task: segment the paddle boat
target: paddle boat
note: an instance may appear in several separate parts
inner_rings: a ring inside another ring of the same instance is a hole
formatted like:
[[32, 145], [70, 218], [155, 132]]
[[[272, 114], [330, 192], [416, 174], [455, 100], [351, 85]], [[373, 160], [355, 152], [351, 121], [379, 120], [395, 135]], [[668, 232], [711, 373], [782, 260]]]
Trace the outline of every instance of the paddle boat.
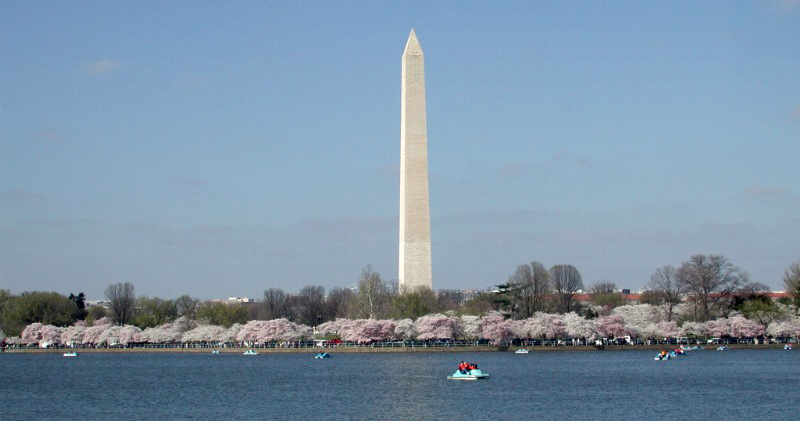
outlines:
[[702, 350], [705, 348], [701, 346], [688, 346], [682, 345], [680, 348], [680, 349], [685, 351], [694, 350]]
[[215, 354], [219, 354], [220, 352], [220, 351], [215, 349], [210, 353]]
[[67, 352], [62, 355], [65, 357], [77, 357], [78, 355], [78, 353], [73, 351], [69, 352]]
[[670, 353], [669, 353], [666, 351], [661, 351], [655, 358], [654, 356], [654, 360], [659, 361], [669, 360], [671, 358]]
[[793, 349], [792, 345], [787, 343], [787, 344], [784, 345], [784, 350], [791, 350]]
[[528, 354], [529, 352], [530, 351], [526, 348], [521, 348], [517, 350], [514, 352], [517, 354]]
[[720, 346], [715, 350], [719, 351], [723, 351], [728, 349], [728, 347], [726, 346]]
[[258, 353], [251, 349], [250, 349], [243, 353], [243, 355], [257, 355]]
[[455, 380], [473, 380], [484, 379], [489, 378], [489, 374], [484, 373], [479, 369], [476, 368], [471, 370], [466, 371], [463, 373], [459, 370], [458, 370], [450, 376], [448, 376], [448, 379]]
[[325, 352], [321, 352], [317, 354], [316, 354], [314, 358], [318, 359], [329, 358], [332, 356], [329, 353]]

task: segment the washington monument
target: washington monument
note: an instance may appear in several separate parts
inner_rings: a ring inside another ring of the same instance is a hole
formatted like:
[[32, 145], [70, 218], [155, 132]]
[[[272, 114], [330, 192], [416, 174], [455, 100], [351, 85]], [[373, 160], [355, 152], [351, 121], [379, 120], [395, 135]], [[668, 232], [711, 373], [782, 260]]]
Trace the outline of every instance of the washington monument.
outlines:
[[426, 118], [426, 111], [423, 51], [412, 28], [402, 58], [401, 119], [400, 203], [399, 230], [399, 291], [411, 291], [421, 287], [432, 288], [431, 250], [429, 195]]

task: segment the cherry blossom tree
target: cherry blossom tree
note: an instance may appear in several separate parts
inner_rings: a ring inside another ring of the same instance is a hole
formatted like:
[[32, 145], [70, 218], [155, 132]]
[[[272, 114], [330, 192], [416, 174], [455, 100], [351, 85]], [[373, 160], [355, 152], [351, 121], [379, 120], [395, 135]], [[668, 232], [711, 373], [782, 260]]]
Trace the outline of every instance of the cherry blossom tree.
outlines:
[[117, 338], [119, 343], [123, 345], [127, 345], [132, 342], [140, 342], [139, 335], [141, 331], [138, 327], [131, 325], [126, 325], [121, 327], [118, 331]]
[[421, 340], [448, 339], [453, 339], [459, 327], [455, 324], [455, 319], [442, 314], [432, 314], [418, 318], [415, 323], [415, 326], [418, 333], [417, 338]]
[[255, 320], [250, 321], [243, 325], [236, 337], [236, 341], [241, 342], [263, 343], [296, 340], [309, 335], [310, 329], [306, 326], [302, 326], [289, 321], [284, 318], [265, 321]]
[[36, 323], [32, 323], [25, 327], [20, 334], [20, 338], [22, 343], [27, 344], [32, 344], [39, 343], [42, 337], [42, 333], [45, 325], [37, 322]]
[[338, 335], [342, 327], [350, 320], [343, 318], [338, 318], [321, 324], [317, 326], [317, 330], [322, 336], [326, 336], [334, 334]]
[[83, 344], [97, 344], [101, 335], [102, 335], [105, 330], [113, 326], [114, 324], [110, 318], [104, 317], [104, 318], [97, 320], [91, 327], [87, 327], [84, 332], [83, 337], [80, 343]]
[[590, 320], [588, 320], [574, 312], [570, 312], [562, 316], [565, 330], [568, 337], [579, 339], [582, 338], [591, 341], [595, 340], [597, 337], [597, 333], [594, 327], [594, 323]]
[[238, 334], [242, 329], [243, 325], [239, 323], [234, 323], [224, 332], [220, 336], [216, 338], [217, 342], [222, 343], [234, 343]]
[[394, 321], [388, 320], [364, 319], [358, 319], [346, 324], [342, 327], [340, 334], [343, 340], [351, 342], [364, 343], [387, 340], [391, 339], [395, 334], [396, 325]]
[[510, 339], [513, 335], [511, 329], [512, 325], [511, 321], [504, 320], [501, 316], [490, 316], [482, 318], [481, 322], [481, 327], [482, 337], [489, 340], [492, 344], [497, 345]]
[[785, 320], [771, 323], [766, 330], [766, 335], [774, 337], [800, 337], [800, 317], [792, 317]]
[[138, 338], [140, 342], [159, 343], [176, 343], [181, 341], [184, 332], [187, 332], [196, 326], [196, 322], [192, 321], [183, 315], [172, 322], [149, 328], [147, 328], [140, 333]]
[[529, 330], [526, 324], [527, 319], [523, 319], [521, 320], [512, 320], [510, 324], [510, 328], [512, 337], [520, 339], [530, 339]]
[[678, 336], [679, 331], [676, 322], [672, 321], [665, 321], [657, 324], [655, 326], [659, 337], [670, 338], [674, 338]]
[[548, 339], [555, 339], [564, 338], [566, 335], [566, 330], [565, 325], [563, 321], [562, 315], [554, 314], [549, 314], [547, 318], [548, 322], [547, 325], [547, 329], [544, 336]]
[[141, 330], [138, 327], [130, 325], [123, 326], [111, 326], [101, 332], [99, 336], [94, 343], [98, 345], [126, 345], [131, 342], [139, 342]]
[[729, 336], [731, 329], [730, 320], [726, 318], [719, 318], [721, 319], [711, 320], [706, 322], [707, 330], [708, 335], [716, 337]]
[[370, 328], [364, 328], [370, 321], [376, 319], [357, 319], [353, 320], [347, 320], [339, 326], [338, 334], [343, 341], [359, 343], [367, 343], [371, 341], [370, 337], [364, 332]]
[[185, 343], [207, 343], [218, 342], [218, 338], [224, 334], [228, 330], [223, 327], [215, 325], [200, 325], [182, 334], [181, 341]]
[[517, 338], [545, 338], [547, 335], [550, 323], [552, 323], [553, 315], [541, 312], [536, 312], [533, 316], [516, 322], [513, 327], [513, 332]]
[[395, 323], [395, 328], [394, 337], [398, 339], [405, 340], [409, 340], [415, 338], [417, 335], [415, 324], [413, 320], [409, 318], [400, 320]]
[[762, 336], [765, 330], [764, 326], [755, 321], [748, 319], [741, 315], [735, 315], [729, 319], [730, 323], [730, 336], [735, 337], [755, 337]]
[[611, 338], [612, 337], [624, 336], [628, 334], [628, 331], [625, 327], [625, 322], [622, 316], [618, 315], [611, 315], [598, 318], [595, 323], [595, 327], [598, 333], [602, 336]]
[[461, 335], [464, 339], [473, 340], [480, 338], [481, 332], [481, 320], [480, 316], [464, 315], [460, 317]]
[[638, 336], [651, 338], [652, 337], [661, 336], [654, 332], [658, 331], [654, 325], [664, 320], [658, 308], [649, 304], [640, 304], [638, 305], [627, 305], [618, 307], [613, 310], [611, 315], [620, 316], [623, 320], [627, 331], [632, 334]]
[[62, 328], [50, 325], [44, 325], [40, 323], [32, 323], [24, 328], [20, 336], [22, 343], [31, 344], [39, 343], [41, 346], [52, 345], [61, 343], [61, 336], [63, 332]]
[[645, 338], [649, 339], [654, 338], [664, 338], [663, 331], [659, 328], [659, 324], [665, 322], [660, 322], [658, 323], [652, 323], [642, 326], [637, 326], [635, 330], [629, 326], [625, 325], [631, 335], [636, 336], [640, 338]]
[[679, 336], [684, 336], [705, 337], [708, 331], [706, 323], [696, 322], [684, 322], [679, 331]]

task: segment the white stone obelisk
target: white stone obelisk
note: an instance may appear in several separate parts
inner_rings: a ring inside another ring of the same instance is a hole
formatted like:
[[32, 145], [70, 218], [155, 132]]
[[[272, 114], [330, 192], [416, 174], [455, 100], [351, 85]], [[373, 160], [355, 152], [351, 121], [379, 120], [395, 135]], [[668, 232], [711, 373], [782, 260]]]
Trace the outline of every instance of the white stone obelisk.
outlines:
[[400, 199], [399, 239], [399, 287], [401, 291], [412, 291], [420, 287], [432, 288], [431, 251], [429, 194], [424, 65], [423, 51], [412, 28], [402, 58], [401, 128]]

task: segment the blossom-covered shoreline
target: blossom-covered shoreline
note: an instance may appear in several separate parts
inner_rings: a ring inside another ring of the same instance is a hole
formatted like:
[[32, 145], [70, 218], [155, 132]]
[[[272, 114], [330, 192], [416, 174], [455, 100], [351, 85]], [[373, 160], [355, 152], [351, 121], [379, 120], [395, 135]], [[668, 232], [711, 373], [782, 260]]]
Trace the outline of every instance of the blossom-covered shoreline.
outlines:
[[[522, 347], [471, 346], [343, 346], [341, 347], [310, 347], [300, 348], [270, 347], [252, 347], [260, 353], [297, 353], [314, 354], [321, 351], [332, 353], [440, 353], [483, 352], [513, 352]], [[75, 350], [81, 353], [176, 353], [207, 354], [214, 348], [222, 353], [242, 354], [249, 347], [209, 348], [177, 346], [156, 348], [142, 347], [116, 348], [7, 348], [5, 353], [36, 353], [41, 354], [62, 353], [69, 349]], [[535, 346], [524, 347], [533, 353], [540, 352], [579, 352], [657, 350], [668, 349], [676, 347], [675, 345], [659, 344], [650, 345], [611, 345], [599, 347], [585, 345]], [[742, 350], [761, 350], [768, 349], [783, 350], [784, 344], [779, 343], [768, 344], [730, 344], [726, 345], [729, 349]], [[708, 345], [704, 350], [716, 351], [716, 345]]]

